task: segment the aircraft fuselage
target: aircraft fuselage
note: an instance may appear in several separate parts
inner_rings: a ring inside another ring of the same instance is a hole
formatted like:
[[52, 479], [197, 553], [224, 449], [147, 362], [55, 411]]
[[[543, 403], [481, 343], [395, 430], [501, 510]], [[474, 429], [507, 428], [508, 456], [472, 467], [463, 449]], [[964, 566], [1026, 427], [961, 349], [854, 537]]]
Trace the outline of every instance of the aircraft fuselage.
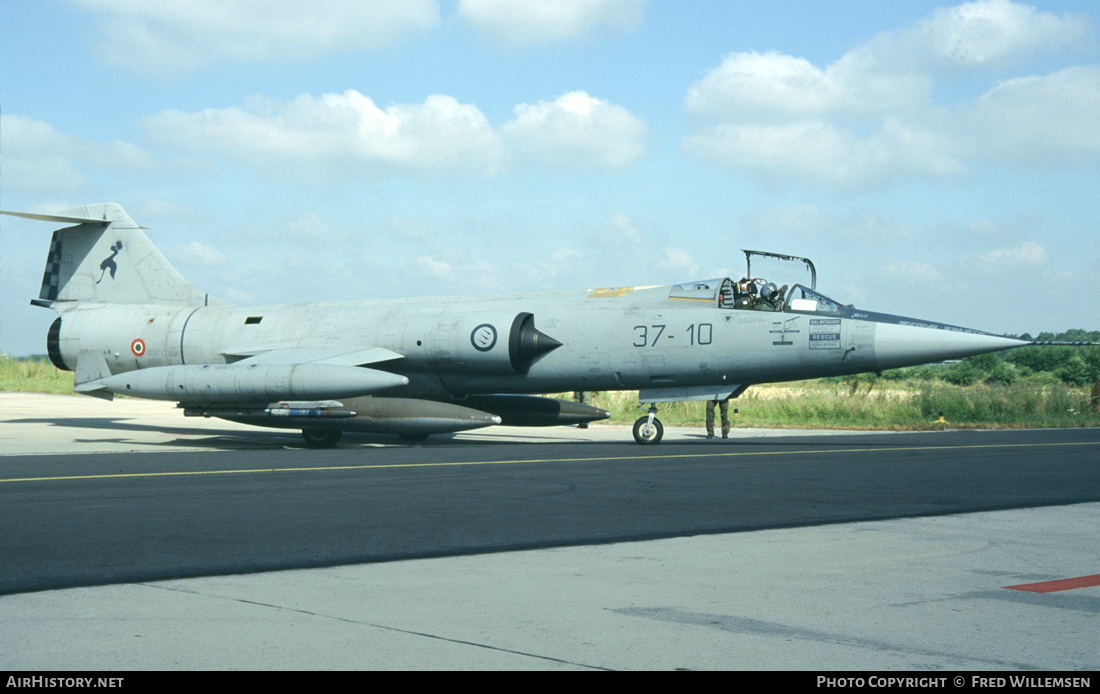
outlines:
[[[541, 393], [577, 390], [633, 390], [731, 386], [875, 371], [987, 351], [994, 345], [1014, 346], [1016, 341], [943, 325], [857, 311], [847, 306], [834, 311], [752, 310], [721, 308], [711, 302], [670, 298], [670, 286], [464, 299], [419, 299], [246, 307], [223, 305], [183, 308], [160, 306], [84, 306], [62, 313], [56, 347], [51, 349], [67, 367], [74, 370], [82, 352], [102, 353], [111, 374], [163, 366], [228, 364], [274, 350], [321, 354], [380, 348], [394, 351], [394, 358], [371, 366], [409, 377], [401, 397], [440, 399], [482, 393]], [[519, 316], [529, 316], [536, 330], [562, 344], [524, 364], [516, 362], [510, 333]]]

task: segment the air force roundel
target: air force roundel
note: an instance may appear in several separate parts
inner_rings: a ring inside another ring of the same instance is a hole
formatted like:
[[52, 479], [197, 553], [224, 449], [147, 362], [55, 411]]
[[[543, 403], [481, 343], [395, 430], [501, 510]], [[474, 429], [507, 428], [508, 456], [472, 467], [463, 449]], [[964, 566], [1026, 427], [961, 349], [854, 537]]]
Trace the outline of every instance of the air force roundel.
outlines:
[[482, 352], [486, 352], [490, 350], [495, 346], [497, 339], [497, 332], [494, 326], [486, 323], [478, 326], [472, 331], [470, 339], [473, 347], [477, 350]]

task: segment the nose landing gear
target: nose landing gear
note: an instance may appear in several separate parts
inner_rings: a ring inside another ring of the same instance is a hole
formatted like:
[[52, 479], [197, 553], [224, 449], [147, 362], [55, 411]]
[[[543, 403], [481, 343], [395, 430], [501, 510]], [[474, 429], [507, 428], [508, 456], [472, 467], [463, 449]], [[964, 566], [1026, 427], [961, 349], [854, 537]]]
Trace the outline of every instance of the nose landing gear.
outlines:
[[648, 410], [648, 414], [638, 419], [633, 426], [633, 435], [636, 442], [645, 445], [653, 445], [659, 443], [663, 436], [663, 426], [660, 421], [656, 418], [657, 409], [656, 405], [651, 403]]

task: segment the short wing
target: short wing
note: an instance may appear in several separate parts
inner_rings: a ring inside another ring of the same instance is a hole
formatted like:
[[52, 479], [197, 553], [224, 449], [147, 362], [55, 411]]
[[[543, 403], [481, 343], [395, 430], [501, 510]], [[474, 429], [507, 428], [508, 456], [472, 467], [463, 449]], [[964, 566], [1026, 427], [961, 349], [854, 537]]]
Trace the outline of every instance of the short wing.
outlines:
[[223, 353], [229, 361], [239, 365], [260, 364], [302, 364], [311, 363], [358, 367], [403, 358], [402, 354], [380, 347], [374, 347], [360, 350], [349, 351], [344, 348], [299, 348], [260, 350], [253, 349], [227, 350]]
[[639, 402], [647, 403], [691, 401], [714, 400], [721, 400], [738, 397], [750, 386], [746, 384], [724, 384], [713, 386], [667, 387], [644, 388], [639, 391]]

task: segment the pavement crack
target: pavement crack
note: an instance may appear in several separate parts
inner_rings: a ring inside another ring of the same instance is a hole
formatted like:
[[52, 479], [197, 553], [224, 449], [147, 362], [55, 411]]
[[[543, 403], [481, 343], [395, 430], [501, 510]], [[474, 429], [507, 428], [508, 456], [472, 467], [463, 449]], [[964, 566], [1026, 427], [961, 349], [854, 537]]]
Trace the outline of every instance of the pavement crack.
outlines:
[[391, 632], [473, 647], [586, 669], [606, 671], [612, 670], [606, 667], [568, 660], [546, 655], [502, 647], [484, 643], [413, 630], [304, 609], [230, 596], [215, 595], [199, 591], [147, 583], [135, 585], [161, 590], [235, 602], [253, 606], [290, 612], [316, 618], [326, 619]]

